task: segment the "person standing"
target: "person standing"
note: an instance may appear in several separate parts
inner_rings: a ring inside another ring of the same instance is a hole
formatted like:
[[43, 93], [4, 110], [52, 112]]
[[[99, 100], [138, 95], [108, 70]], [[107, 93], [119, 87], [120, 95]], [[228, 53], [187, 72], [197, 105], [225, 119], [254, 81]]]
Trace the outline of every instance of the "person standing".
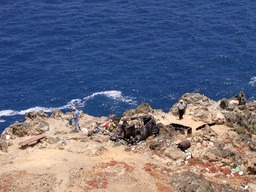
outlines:
[[79, 111], [75, 108], [77, 107], [72, 107], [73, 115], [74, 122], [75, 128], [75, 129], [78, 133], [80, 130], [79, 122], [80, 118], [80, 115]]
[[179, 115], [179, 119], [182, 119], [186, 109], [186, 105], [182, 99], [181, 99], [177, 105]]

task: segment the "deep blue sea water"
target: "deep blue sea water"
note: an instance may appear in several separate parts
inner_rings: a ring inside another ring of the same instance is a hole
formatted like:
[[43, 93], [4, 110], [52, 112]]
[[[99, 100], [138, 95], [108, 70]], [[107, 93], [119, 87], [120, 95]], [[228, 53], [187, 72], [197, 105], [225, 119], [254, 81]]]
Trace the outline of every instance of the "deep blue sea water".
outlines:
[[26, 112], [43, 109], [46, 113], [58, 108], [67, 112], [73, 104], [88, 114], [96, 116], [106, 116], [113, 112], [120, 116], [128, 109], [135, 108], [143, 101], [148, 102], [153, 108], [168, 111], [173, 104], [186, 92], [197, 92], [205, 95], [215, 100], [232, 97], [242, 90], [249, 99], [255, 99], [256, 93], [256, 1], [244, 0], [237, 1], [233, 0], [218, 1], [204, 0], [185, 1], [181, 0], [137, 0], [133, 1], [121, 0], [81, 0], [77, 1], [51, 0], [36, 1], [20, 0], [13, 1], [1, 0], [0, 5], [0, 128], [0, 133], [8, 126], [18, 120], [22, 121]]

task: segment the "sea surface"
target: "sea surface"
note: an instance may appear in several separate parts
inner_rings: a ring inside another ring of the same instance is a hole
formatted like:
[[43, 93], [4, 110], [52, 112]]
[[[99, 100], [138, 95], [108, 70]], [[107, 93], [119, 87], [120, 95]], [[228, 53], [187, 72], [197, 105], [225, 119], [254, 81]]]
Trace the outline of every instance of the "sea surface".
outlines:
[[43, 110], [48, 113], [56, 109], [60, 109], [64, 112], [69, 111], [73, 105], [91, 116], [107, 116], [112, 113], [121, 116], [124, 111], [136, 107], [143, 102], [147, 102], [155, 109], [161, 109], [167, 112], [185, 92], [198, 92], [214, 100], [233, 97], [243, 90], [248, 99], [255, 99], [256, 93], [256, 1], [248, 0], [196, 0], [192, 1], [178, 0], [136, 0], [132, 1], [122, 0], [44, 0], [40, 1], [22, 0], [11, 1], [0, 0], [0, 133], [8, 126], [16, 121], [23, 121], [26, 113], [35, 110]]

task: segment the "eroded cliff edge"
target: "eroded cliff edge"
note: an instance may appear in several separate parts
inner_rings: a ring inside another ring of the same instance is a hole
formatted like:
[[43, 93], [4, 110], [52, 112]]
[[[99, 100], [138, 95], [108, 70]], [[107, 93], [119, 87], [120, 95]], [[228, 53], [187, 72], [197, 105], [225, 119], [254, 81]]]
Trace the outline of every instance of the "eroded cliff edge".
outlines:
[[[176, 104], [171, 107], [169, 112], [165, 113], [160, 109], [152, 109], [148, 103], [143, 103], [135, 109], [125, 111], [122, 117], [111, 115], [107, 117], [93, 117], [81, 112], [81, 118], [80, 122], [81, 128], [89, 132], [73, 132], [74, 127], [68, 123], [72, 113], [63, 113], [58, 110], [49, 115], [42, 112], [29, 112], [24, 122], [17, 122], [5, 129], [1, 136], [1, 171], [0, 190], [5, 191], [60, 191], [139, 191], [145, 190], [153, 191], [255, 191], [256, 158], [255, 154], [256, 146], [255, 134], [256, 130], [256, 101], [247, 101], [245, 93], [241, 92], [232, 98], [214, 101], [203, 95], [196, 93], [185, 93], [181, 98], [187, 103], [187, 109], [183, 120], [178, 120]], [[123, 140], [114, 141], [110, 139], [112, 132], [105, 132], [106, 122], [126, 118], [149, 115], [153, 117], [160, 131], [158, 135], [152, 135], [134, 145]], [[176, 124], [192, 128], [191, 145], [189, 150], [192, 154], [192, 158], [186, 158], [186, 154], [177, 148], [176, 144], [189, 137], [179, 131], [175, 130], [171, 124]], [[21, 142], [40, 134], [44, 134], [45, 138], [34, 144], [23, 148], [19, 147]], [[96, 126], [102, 131], [95, 131]]]

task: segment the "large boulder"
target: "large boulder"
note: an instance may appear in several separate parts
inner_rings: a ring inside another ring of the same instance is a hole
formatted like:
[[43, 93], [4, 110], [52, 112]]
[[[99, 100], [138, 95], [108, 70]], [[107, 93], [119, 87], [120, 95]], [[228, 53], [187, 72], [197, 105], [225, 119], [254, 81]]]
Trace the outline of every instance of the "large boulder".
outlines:
[[54, 119], [62, 119], [64, 115], [64, 114], [61, 110], [57, 109], [53, 111], [50, 117]]
[[226, 125], [232, 127], [240, 126], [244, 128], [249, 132], [254, 133], [256, 133], [256, 115], [255, 113], [250, 111], [247, 109], [241, 110], [237, 109], [233, 111], [225, 112], [224, 114], [226, 121]]
[[245, 105], [247, 101], [246, 97], [243, 91], [241, 91], [238, 93], [239, 94], [234, 97], [238, 100], [240, 106], [241, 105]]
[[32, 132], [34, 132], [33, 135], [36, 135], [41, 134], [49, 130], [49, 126], [50, 126], [48, 122], [44, 121], [39, 121], [38, 123], [33, 126], [33, 130], [36, 130]]
[[149, 104], [144, 102], [142, 102], [136, 109], [132, 109], [124, 112], [123, 115], [123, 116], [127, 117], [131, 117], [131, 116], [139, 114], [148, 114], [153, 112], [153, 110]]
[[230, 102], [226, 99], [222, 99], [220, 102], [220, 106], [222, 109], [226, 109], [228, 107], [229, 103]]
[[0, 150], [5, 151], [3, 152], [8, 152], [8, 145], [7, 141], [6, 141], [3, 139], [1, 139], [0, 142]]
[[25, 119], [28, 120], [35, 120], [44, 119], [48, 118], [48, 115], [41, 110], [39, 111], [32, 111], [27, 114], [26, 113]]
[[15, 123], [6, 128], [7, 129], [3, 132], [5, 133], [5, 132], [9, 134], [10, 135], [15, 135], [21, 137], [23, 137], [30, 134], [30, 131], [32, 127], [32, 125], [28, 123], [24, 122], [20, 122], [16, 121]]

